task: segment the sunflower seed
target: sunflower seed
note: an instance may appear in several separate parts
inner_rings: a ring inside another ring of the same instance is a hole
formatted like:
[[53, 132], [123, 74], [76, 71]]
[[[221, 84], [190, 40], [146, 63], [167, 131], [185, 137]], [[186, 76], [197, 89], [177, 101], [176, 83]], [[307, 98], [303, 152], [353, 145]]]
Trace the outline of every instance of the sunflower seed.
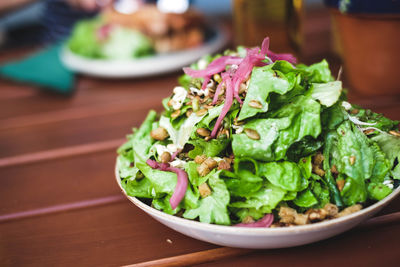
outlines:
[[263, 107], [263, 106], [259, 101], [255, 100], [251, 100], [248, 104], [249, 106], [253, 108], [262, 109]]
[[247, 128], [245, 129], [244, 130], [245, 134], [251, 139], [255, 140], [259, 140], [260, 138], [260, 136], [257, 131], [252, 129]]

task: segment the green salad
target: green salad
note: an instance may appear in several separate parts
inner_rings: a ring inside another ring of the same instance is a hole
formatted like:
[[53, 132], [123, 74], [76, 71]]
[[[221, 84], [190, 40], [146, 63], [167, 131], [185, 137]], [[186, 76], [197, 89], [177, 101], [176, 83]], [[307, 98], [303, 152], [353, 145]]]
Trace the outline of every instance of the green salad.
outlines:
[[325, 60], [309, 66], [298, 64], [292, 55], [274, 53], [268, 49], [270, 39], [266, 38], [261, 47], [251, 49], [240, 47], [235, 51], [227, 51], [223, 54], [205, 57], [184, 70], [185, 74], [179, 79], [179, 86], [175, 87], [171, 96], [162, 101], [165, 110], [159, 115], [151, 110], [142, 125], [127, 137], [128, 141], [118, 149], [117, 166], [122, 186], [128, 195], [140, 198], [154, 208], [170, 214], [205, 223], [254, 227], [274, 227], [306, 224], [347, 215], [386, 197], [398, 186], [400, 178], [400, 134], [398, 128], [399, 123], [374, 112], [348, 103], [341, 82], [332, 77], [328, 64]]
[[73, 52], [84, 57], [96, 59], [126, 59], [137, 58], [149, 55], [154, 54], [154, 50], [153, 45], [149, 38], [138, 31], [127, 28], [119, 25], [107, 23], [102, 20], [101, 17], [92, 19], [82, 20], [76, 24], [67, 43], [68, 48]]

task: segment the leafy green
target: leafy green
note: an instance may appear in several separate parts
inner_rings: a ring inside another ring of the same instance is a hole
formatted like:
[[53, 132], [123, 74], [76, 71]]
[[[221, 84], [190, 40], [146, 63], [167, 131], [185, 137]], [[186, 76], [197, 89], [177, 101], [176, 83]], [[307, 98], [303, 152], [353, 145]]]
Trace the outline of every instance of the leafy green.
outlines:
[[260, 164], [260, 168], [259, 173], [263, 176], [270, 182], [274, 185], [288, 191], [299, 191], [302, 186], [302, 178], [300, 170], [296, 163], [285, 161], [281, 162], [272, 162], [268, 163]]
[[309, 83], [326, 83], [332, 81], [333, 81], [330, 70], [328, 64], [326, 60], [322, 60], [321, 62], [308, 66], [301, 64], [297, 65], [298, 70], [302, 70], [305, 72], [304, 75], [306, 79]]
[[280, 130], [289, 127], [290, 123], [290, 119], [286, 118], [280, 119], [255, 119], [251, 120], [245, 124], [245, 128], [256, 130], [260, 136], [260, 140], [255, 140], [250, 138], [244, 133], [238, 134], [234, 134], [232, 138], [232, 146], [233, 152], [236, 157], [250, 157], [257, 160], [266, 161], [270, 161], [274, 160], [275, 156], [273, 145], [276, 139], [278, 139]]
[[151, 54], [153, 53], [153, 48], [150, 40], [140, 32], [126, 28], [120, 27], [115, 27], [115, 29], [112, 29], [107, 40], [102, 44], [101, 49], [101, 53], [105, 58], [112, 59], [124, 59], [135, 58]]
[[103, 56], [101, 52], [101, 43], [97, 40], [96, 33], [97, 29], [101, 26], [103, 22], [99, 19], [92, 20], [83, 20], [77, 23], [74, 27], [72, 31], [71, 37], [69, 39], [67, 43], [69, 49], [73, 52], [80, 55], [90, 58], [100, 58]]
[[286, 193], [286, 191], [270, 183], [266, 182], [261, 188], [261, 189], [254, 193], [246, 195], [246, 200], [234, 202], [230, 204], [230, 207], [241, 208], [250, 208], [259, 209], [266, 213], [270, 213], [284, 197]]
[[378, 201], [381, 200], [387, 196], [392, 192], [392, 189], [381, 183], [375, 184], [377, 183], [370, 183], [368, 187], [368, 194], [371, 199], [378, 200]]
[[312, 98], [319, 101], [323, 106], [329, 107], [335, 104], [338, 100], [341, 94], [342, 88], [342, 82], [340, 81], [331, 81], [333, 82], [321, 83], [312, 83], [311, 88], [312, 94]]
[[226, 225], [230, 225], [230, 218], [228, 213], [227, 206], [230, 200], [230, 196], [225, 184], [222, 179], [219, 178], [219, 172], [216, 172], [208, 178], [208, 183], [212, 190], [212, 194], [200, 200], [199, 201], [199, 207], [192, 209], [187, 209], [183, 215], [184, 218], [190, 219], [194, 219], [199, 218], [200, 222], [207, 223], [213, 223]]
[[[263, 67], [257, 67], [253, 69], [248, 90], [248, 91], [238, 118], [238, 120], [243, 120], [247, 118], [251, 117], [259, 113], [264, 113], [268, 111], [268, 104], [267, 100], [268, 96], [272, 91], [281, 95], [284, 94], [291, 89], [289, 82], [283, 74], [278, 75], [277, 71], [271, 69], [272, 65], [268, 65]], [[261, 104], [262, 108], [251, 107], [250, 102], [252, 101], [256, 101]]]
[[224, 151], [230, 142], [230, 139], [229, 139], [221, 137], [219, 138], [206, 141], [203, 139], [198, 138], [198, 139], [191, 140], [187, 143], [194, 145], [194, 149], [188, 152], [189, 157], [194, 159], [197, 155], [205, 155], [208, 157], [213, 157], [218, 155], [223, 151]]
[[75, 53], [90, 58], [124, 59], [136, 58], [152, 54], [154, 53], [153, 45], [147, 37], [138, 31], [122, 27], [123, 26], [110, 26], [111, 28], [109, 33], [105, 40], [99, 40], [97, 36], [97, 32], [101, 27], [106, 26], [101, 18], [93, 18], [95, 19], [82, 20], [75, 25], [70, 38], [67, 43], [70, 50]]
[[314, 195], [311, 190], [305, 190], [298, 195], [298, 197], [293, 200], [294, 204], [295, 204], [300, 207], [310, 207], [317, 204], [318, 202], [318, 201]]

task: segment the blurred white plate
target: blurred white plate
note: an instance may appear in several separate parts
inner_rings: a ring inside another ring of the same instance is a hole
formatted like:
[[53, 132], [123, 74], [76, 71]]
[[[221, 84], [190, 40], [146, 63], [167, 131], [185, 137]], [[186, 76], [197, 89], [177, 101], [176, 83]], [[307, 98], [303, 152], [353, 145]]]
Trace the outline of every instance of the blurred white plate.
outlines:
[[106, 78], [124, 78], [149, 76], [171, 72], [182, 68], [191, 64], [204, 55], [214, 53], [221, 49], [226, 45], [228, 38], [224, 31], [220, 29], [217, 29], [216, 33], [202, 45], [198, 47], [181, 51], [162, 54], [157, 54], [145, 58], [137, 59], [120, 60], [100, 59], [92, 59], [80, 56], [69, 50], [65, 45], [60, 54], [61, 60], [66, 67], [73, 71], [84, 74]]

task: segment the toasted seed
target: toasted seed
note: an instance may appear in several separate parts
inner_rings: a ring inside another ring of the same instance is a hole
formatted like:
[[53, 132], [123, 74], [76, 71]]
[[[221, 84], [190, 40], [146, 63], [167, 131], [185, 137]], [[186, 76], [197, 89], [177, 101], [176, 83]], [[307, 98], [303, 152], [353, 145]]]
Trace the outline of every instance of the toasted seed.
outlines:
[[354, 165], [356, 158], [355, 156], [351, 156], [349, 159], [350, 163], [350, 165]]
[[326, 218], [327, 214], [327, 212], [323, 209], [319, 209], [317, 210], [312, 210], [308, 215], [309, 220], [313, 221], [318, 220], [324, 220]]
[[203, 183], [198, 187], [199, 191], [201, 197], [204, 198], [210, 195], [211, 195], [212, 192], [210, 188], [207, 184], [208, 183]]
[[366, 134], [367, 135], [374, 132], [376, 130], [372, 129], [367, 129], [369, 130], [365, 130], [363, 131], [365, 135]]
[[211, 171], [208, 166], [208, 165], [203, 162], [204, 163], [202, 163], [197, 167], [197, 171], [201, 177], [205, 176]]
[[389, 133], [395, 136], [400, 137], [400, 133], [392, 130], [393, 131], [389, 131]]
[[359, 112], [359, 110], [357, 109], [352, 109], [351, 112], [351, 114], [358, 114]]
[[229, 162], [228, 163], [225, 159], [218, 162], [218, 170], [230, 170], [231, 168], [231, 166]]
[[260, 138], [260, 136], [256, 130], [248, 128], [244, 129], [245, 134], [251, 139], [255, 140], [259, 140]]
[[288, 207], [281, 207], [279, 211], [280, 222], [285, 223], [293, 223], [297, 214], [296, 210], [293, 209]]
[[324, 159], [324, 157], [322, 153], [317, 153], [313, 158], [313, 163], [317, 165], [321, 165]]
[[199, 109], [199, 98], [197, 95], [192, 101], [192, 107], [194, 111], [198, 111]]
[[343, 179], [339, 179], [341, 180], [337, 180], [336, 183], [337, 187], [339, 191], [342, 191], [345, 184], [345, 180]]
[[196, 131], [197, 134], [203, 137], [207, 137], [210, 136], [211, 132], [208, 130], [204, 128], [198, 128]]
[[222, 80], [221, 76], [219, 74], [215, 74], [214, 73], [213, 78], [216, 82], [220, 83]]
[[171, 161], [171, 154], [168, 152], [166, 151], [162, 153], [161, 158], [161, 162], [163, 163], [167, 163]]
[[342, 217], [358, 211], [362, 209], [362, 206], [359, 204], [357, 204], [346, 208], [340, 212], [338, 213], [336, 217]]
[[263, 106], [259, 101], [252, 99], [254, 100], [249, 101], [248, 105], [253, 108], [262, 109], [263, 107]]
[[209, 141], [211, 138], [212, 137], [208, 136], [204, 138], [205, 141]]
[[251, 216], [249, 215], [247, 216], [242, 219], [242, 223], [246, 224], [255, 222], [254, 218]]
[[304, 225], [309, 223], [309, 219], [307, 215], [303, 214], [296, 214], [294, 217], [294, 224], [299, 225]]
[[186, 117], [190, 117], [190, 116], [193, 112], [193, 110], [192, 109], [188, 109], [186, 112]]
[[144, 179], [144, 174], [143, 173], [139, 171], [137, 174], [135, 179], [138, 180], [142, 179], [143, 177]]
[[318, 165], [312, 165], [312, 171], [319, 176], [322, 177], [325, 175], [325, 171]]
[[182, 110], [178, 110], [174, 111], [171, 115], [172, 118], [176, 118], [180, 115], [181, 111]]
[[238, 93], [241, 94], [245, 92], [246, 92], [247, 88], [246, 84], [245, 83], [241, 83], [239, 89]]
[[335, 217], [338, 213], [339, 210], [337, 206], [331, 203], [327, 203], [323, 208], [327, 213], [327, 216], [330, 217]]
[[194, 160], [196, 162], [194, 163], [200, 164], [204, 162], [207, 158], [205, 155], [197, 155]]
[[151, 131], [150, 135], [153, 139], [161, 141], [166, 139], [169, 135], [166, 129], [162, 127], [158, 127], [158, 128], [152, 131]]
[[334, 174], [338, 174], [337, 168], [336, 165], [332, 165], [331, 170], [332, 173]]
[[206, 114], [208, 112], [207, 109], [202, 109], [196, 112], [197, 117], [198, 116], [202, 116]]
[[238, 121], [238, 120], [237, 116], [234, 120], [234, 125], [238, 125], [236, 126], [242, 125], [246, 122], [242, 121]]
[[206, 164], [210, 170], [215, 169], [213, 168], [217, 167], [218, 163], [212, 158], [208, 158], [201, 164]]

